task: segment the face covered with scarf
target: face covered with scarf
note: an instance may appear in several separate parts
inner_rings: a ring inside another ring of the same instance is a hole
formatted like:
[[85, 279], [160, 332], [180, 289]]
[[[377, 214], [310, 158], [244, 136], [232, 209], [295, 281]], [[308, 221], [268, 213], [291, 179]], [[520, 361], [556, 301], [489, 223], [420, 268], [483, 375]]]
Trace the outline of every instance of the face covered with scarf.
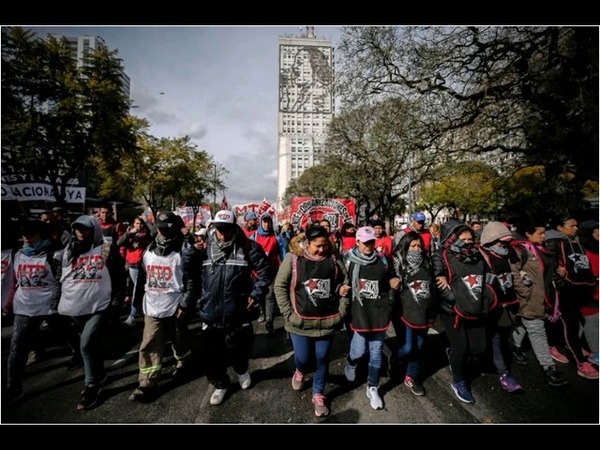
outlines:
[[479, 252], [474, 240], [474, 237], [471, 229], [467, 228], [452, 234], [444, 241], [444, 247], [452, 252], [461, 260], [469, 260], [477, 256]]
[[24, 229], [22, 235], [23, 243], [22, 252], [27, 256], [32, 256], [41, 252], [45, 250], [51, 246], [51, 242], [47, 237], [43, 236], [42, 232], [32, 228], [33, 229]]

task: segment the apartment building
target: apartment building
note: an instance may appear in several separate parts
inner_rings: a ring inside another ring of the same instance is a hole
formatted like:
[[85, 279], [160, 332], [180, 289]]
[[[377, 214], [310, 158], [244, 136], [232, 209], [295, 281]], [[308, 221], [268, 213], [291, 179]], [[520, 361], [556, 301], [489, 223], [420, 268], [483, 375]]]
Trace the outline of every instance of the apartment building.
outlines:
[[303, 36], [279, 36], [279, 100], [278, 123], [278, 159], [277, 202], [280, 203], [291, 180], [295, 180], [307, 169], [318, 163], [322, 155], [328, 127], [334, 115], [334, 73], [334, 49], [330, 40], [315, 36], [314, 27], [305, 27]]
[[[102, 46], [108, 47], [106, 43], [102, 37], [98, 36], [83, 35], [81, 36], [65, 36], [57, 34], [49, 34], [57, 39], [64, 38], [67, 42], [68, 45], [76, 56], [78, 68], [83, 65], [85, 55], [91, 51], [93, 51]], [[122, 92], [130, 99], [130, 77], [121, 69]]]

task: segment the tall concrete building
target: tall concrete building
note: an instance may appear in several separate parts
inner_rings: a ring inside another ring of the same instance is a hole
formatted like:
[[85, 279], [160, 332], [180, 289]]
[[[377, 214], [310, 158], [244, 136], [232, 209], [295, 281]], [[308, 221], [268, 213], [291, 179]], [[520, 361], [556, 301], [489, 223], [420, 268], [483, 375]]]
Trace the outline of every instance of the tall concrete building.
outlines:
[[[57, 39], [64, 38], [67, 42], [69, 47], [76, 56], [78, 68], [83, 65], [85, 55], [91, 51], [95, 50], [101, 46], [107, 47], [107, 45], [103, 38], [99, 36], [84, 35], [80, 36], [65, 36], [51, 33], [51, 35]], [[121, 69], [122, 92], [130, 99], [130, 77]]]
[[329, 125], [334, 115], [334, 49], [330, 40], [316, 37], [313, 27], [306, 27], [304, 35], [295, 37], [286, 35], [279, 37], [279, 102], [278, 125], [278, 164], [277, 201], [280, 205], [286, 189], [291, 181], [296, 179], [307, 169], [318, 163], [323, 153], [323, 146]]

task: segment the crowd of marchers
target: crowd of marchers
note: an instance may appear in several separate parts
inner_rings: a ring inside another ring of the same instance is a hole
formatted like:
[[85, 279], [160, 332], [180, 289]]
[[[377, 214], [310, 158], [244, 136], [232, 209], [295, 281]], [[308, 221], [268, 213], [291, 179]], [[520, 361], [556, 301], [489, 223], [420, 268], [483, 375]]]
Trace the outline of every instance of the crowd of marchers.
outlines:
[[[190, 370], [191, 343], [190, 320], [199, 319], [205, 346], [206, 376], [211, 386], [210, 405], [220, 405], [230, 392], [230, 366], [242, 390], [252, 387], [250, 365], [256, 322], [264, 322], [267, 334], [274, 335], [274, 318], [280, 314], [293, 349], [294, 371], [289, 375], [292, 390], [303, 390], [308, 376], [312, 377], [312, 406], [317, 417], [330, 415], [327, 389], [330, 354], [336, 333], [347, 332], [350, 340], [343, 374], [350, 384], [356, 380], [358, 364], [366, 364], [366, 397], [373, 410], [385, 407], [378, 388], [384, 367], [403, 379], [405, 386], [416, 396], [427, 395], [421, 372], [424, 344], [439, 322], [448, 338], [447, 357], [453, 380], [448, 387], [462, 403], [476, 403], [471, 388], [470, 364], [488, 364], [497, 374], [499, 386], [510, 394], [524, 389], [511, 370], [512, 363], [528, 364], [523, 348], [526, 338], [548, 385], [559, 388], [568, 384], [557, 364], [575, 364], [577, 375], [590, 380], [598, 380], [598, 220], [583, 220], [566, 213], [547, 220], [523, 216], [510, 222], [467, 223], [454, 219], [427, 227], [424, 213], [414, 213], [410, 225], [391, 234], [379, 219], [360, 226], [347, 222], [337, 230], [326, 220], [316, 221], [297, 231], [289, 222], [275, 227], [272, 215], [247, 213], [241, 226], [232, 210], [219, 210], [207, 225], [191, 233], [180, 216], [170, 211], [158, 212], [152, 225], [139, 216], [126, 225], [115, 220], [111, 204], [101, 206], [96, 213], [65, 220], [59, 207], [34, 219], [3, 221], [2, 258], [2, 310], [13, 322], [2, 402], [15, 405], [23, 396], [27, 363], [44, 351], [39, 329], [49, 326], [58, 331], [72, 353], [69, 368], [83, 368], [84, 382], [76, 408], [83, 411], [97, 406], [101, 389], [107, 379], [102, 341], [116, 310], [127, 309], [126, 326], [143, 319], [144, 330], [138, 356], [138, 386], [128, 395], [131, 401], [150, 402], [156, 397], [167, 349], [171, 350], [177, 363], [171, 376], [183, 379]], [[384, 340], [391, 326], [397, 338], [389, 361], [385, 361]]]

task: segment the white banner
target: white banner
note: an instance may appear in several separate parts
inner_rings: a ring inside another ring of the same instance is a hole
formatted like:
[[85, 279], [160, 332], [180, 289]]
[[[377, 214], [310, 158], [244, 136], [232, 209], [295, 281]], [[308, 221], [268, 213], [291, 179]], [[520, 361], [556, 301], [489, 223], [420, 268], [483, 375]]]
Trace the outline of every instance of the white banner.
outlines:
[[[1, 183], [1, 200], [32, 201], [50, 201], [55, 202], [56, 198], [54, 194], [54, 190], [50, 184], [37, 182], [39, 183], [30, 183], [10, 184]], [[66, 187], [66, 192], [65, 199], [66, 203], [76, 203], [81, 204], [85, 203], [86, 187]]]

